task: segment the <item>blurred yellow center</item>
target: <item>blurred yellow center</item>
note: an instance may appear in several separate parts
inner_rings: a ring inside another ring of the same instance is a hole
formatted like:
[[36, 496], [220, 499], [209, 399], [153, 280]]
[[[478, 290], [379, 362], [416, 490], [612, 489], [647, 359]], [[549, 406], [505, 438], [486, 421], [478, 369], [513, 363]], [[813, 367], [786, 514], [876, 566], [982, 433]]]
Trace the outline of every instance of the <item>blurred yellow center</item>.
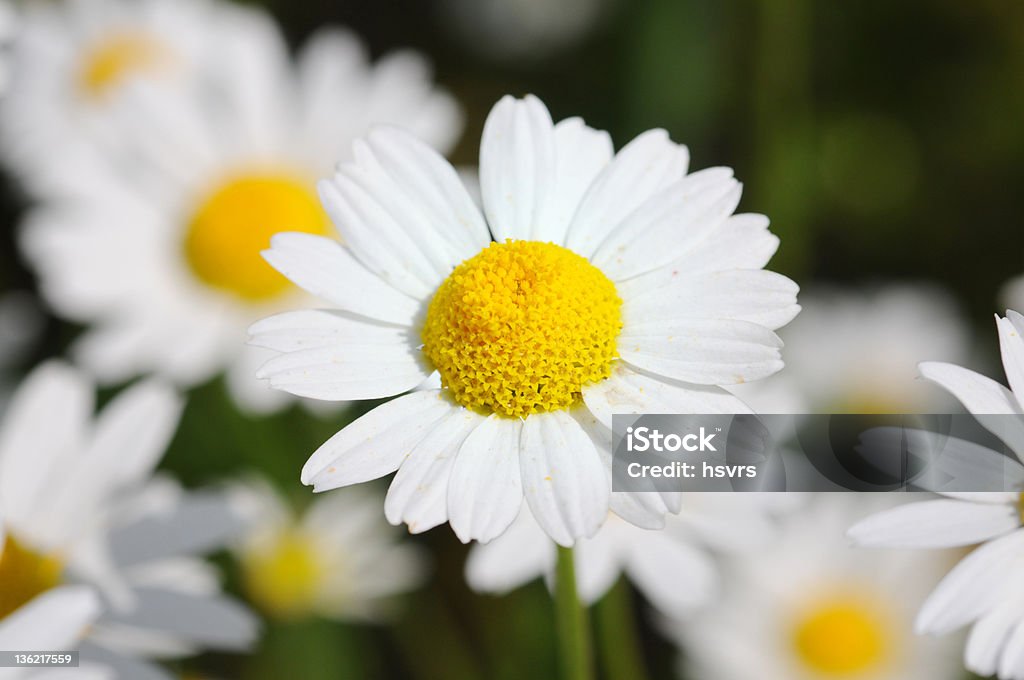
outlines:
[[822, 604], [806, 613], [798, 622], [793, 632], [793, 639], [798, 657], [809, 668], [819, 674], [839, 676], [862, 672], [876, 667], [885, 661], [891, 652], [891, 636], [886, 622], [879, 612], [862, 601], [851, 598]]
[[293, 231], [324, 235], [330, 232], [330, 223], [309, 183], [293, 175], [282, 173], [263, 173], [236, 176], [217, 187], [203, 199], [188, 225], [184, 246], [186, 258], [194, 274], [207, 285], [232, 294], [249, 302], [266, 301], [286, 291], [290, 286], [289, 282], [262, 259], [260, 251], [270, 246], [271, 235], [283, 231]]
[[251, 599], [267, 613], [282, 619], [294, 618], [311, 612], [316, 604], [325, 574], [311, 538], [297, 532], [291, 531], [282, 534], [270, 545], [246, 554], [243, 564], [245, 585]]
[[459, 404], [479, 412], [515, 417], [568, 408], [580, 400], [582, 386], [607, 378], [617, 354], [616, 339], [621, 328], [621, 301], [612, 282], [584, 258], [555, 244], [513, 240], [492, 244], [472, 258], [460, 264], [440, 286], [430, 304], [422, 334], [424, 352], [439, 372], [443, 383]]
[[37, 596], [59, 584], [62, 570], [62, 563], [54, 557], [35, 552], [14, 538], [11, 534], [7, 534], [0, 556], [0, 619], [4, 618]]
[[101, 98], [130, 76], [143, 72], [151, 72], [168, 65], [170, 53], [166, 46], [152, 36], [141, 33], [125, 32], [112, 35], [97, 43], [85, 52], [79, 74], [79, 88], [86, 95], [93, 98]]

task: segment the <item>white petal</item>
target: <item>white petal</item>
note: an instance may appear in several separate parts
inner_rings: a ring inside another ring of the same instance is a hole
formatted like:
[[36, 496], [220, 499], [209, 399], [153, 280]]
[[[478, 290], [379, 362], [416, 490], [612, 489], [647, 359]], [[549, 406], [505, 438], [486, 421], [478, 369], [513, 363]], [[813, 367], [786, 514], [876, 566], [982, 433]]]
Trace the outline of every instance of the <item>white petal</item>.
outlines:
[[691, 275], [737, 269], [760, 269], [765, 267], [777, 250], [780, 242], [779, 238], [768, 231], [769, 221], [766, 216], [758, 214], [738, 214], [730, 217], [707, 238], [702, 241], [675, 261], [672, 267]]
[[556, 152], [556, 173], [552, 190], [550, 210], [534, 237], [537, 240], [559, 244], [564, 243], [568, 228], [584, 194], [599, 173], [610, 161], [614, 153], [612, 142], [608, 133], [588, 127], [580, 118], [570, 118], [559, 122], [554, 128], [554, 141]]
[[623, 531], [630, 531], [630, 528], [606, 526], [591, 538], [579, 540], [573, 548], [573, 554], [578, 594], [584, 604], [590, 606], [599, 601], [615, 583], [622, 570], [620, 551]]
[[367, 165], [370, 154], [390, 183], [382, 186], [388, 192], [377, 199], [387, 203], [411, 238], [415, 237], [421, 248], [434, 241], [445, 244], [448, 256], [446, 275], [453, 266], [474, 255], [491, 241], [484, 219], [454, 167], [437, 152], [405, 131], [395, 128], [377, 128], [367, 137], [364, 151], [357, 150], [357, 159]]
[[456, 455], [470, 433], [485, 421], [484, 417], [462, 407], [448, 412], [413, 449], [401, 466], [390, 486], [385, 501], [385, 514], [389, 522], [396, 525], [405, 522], [412, 533], [418, 533], [431, 529], [447, 520], [447, 498], [450, 474]]
[[[1024, 394], [1024, 342], [1018, 329], [1009, 318], [997, 318], [997, 323], [1000, 339], [1000, 345], [1002, 361], [1009, 385], [1015, 396]], [[1018, 405], [1020, 404], [1020, 397], [1017, 397]]]
[[739, 399], [723, 389], [714, 386], [690, 384], [665, 378], [657, 378], [646, 375], [628, 366], [618, 363], [607, 380], [584, 387], [583, 398], [588, 408], [606, 427], [612, 428], [612, 414], [679, 413], [707, 414], [716, 413], [730, 414], [750, 413], [750, 409]]
[[688, 544], [672, 538], [666, 532], [649, 532], [638, 539], [636, 548], [629, 552], [626, 568], [631, 580], [643, 593], [649, 602], [665, 613], [681, 613], [708, 602], [716, 593], [718, 586], [717, 572], [714, 563], [707, 555]]
[[984, 615], [1004, 599], [1007, 584], [1014, 583], [1024, 566], [1024, 531], [1019, 530], [981, 546], [966, 557], [942, 580], [923, 605], [915, 621], [915, 630], [920, 633], [943, 634], [950, 632]]
[[303, 467], [301, 478], [303, 484], [312, 485], [317, 492], [372, 480], [395, 471], [418, 442], [423, 439], [440, 420], [456, 409], [439, 391], [416, 392], [390, 400], [357, 419], [333, 436], [316, 450]]
[[467, 582], [474, 591], [502, 594], [548, 573], [553, 569], [556, 558], [555, 545], [544, 532], [524, 504], [515, 520], [504, 534], [487, 544], [476, 544], [471, 549], [466, 563], [465, 572]]
[[492, 109], [485, 122], [480, 149], [480, 180], [485, 214], [495, 241], [502, 242], [509, 238], [531, 240], [539, 238], [551, 213], [555, 173], [555, 152], [554, 127], [548, 110], [540, 100], [530, 94], [520, 101], [506, 94]]
[[250, 339], [249, 344], [286, 353], [308, 349], [341, 346], [353, 342], [396, 343], [409, 341], [410, 331], [406, 328], [375, 323], [363, 318], [356, 318], [345, 312], [334, 310], [299, 310], [275, 315], [257, 322], [249, 328]]
[[82, 374], [60, 362], [49, 362], [34, 370], [19, 388], [8, 405], [0, 432], [0, 492], [7, 521], [15, 527], [24, 526], [45, 510], [46, 492], [54, 476], [59, 476], [85, 445], [87, 437], [86, 428], [91, 417], [94, 401], [93, 388]]
[[402, 293], [358, 262], [350, 251], [334, 240], [314, 235], [297, 233], [278, 233], [271, 238], [271, 248], [262, 253], [267, 262], [298, 286], [346, 311], [379, 320], [408, 326], [412, 324], [420, 308], [419, 301]]
[[99, 598], [92, 589], [82, 586], [64, 586], [43, 593], [0, 621], [0, 650], [49, 651], [72, 648], [85, 633], [87, 628], [100, 614], [101, 606]]
[[635, 367], [680, 381], [711, 385], [724, 385], [742, 383], [766, 377], [779, 371], [784, 365], [780, 357], [781, 341], [775, 333], [762, 326], [742, 321], [720, 320], [680, 320], [668, 322], [652, 322], [625, 328], [619, 339], [619, 352], [622, 359]]
[[934, 382], [952, 394], [968, 411], [976, 416], [980, 423], [1001, 439], [1020, 456], [1024, 454], [1024, 417], [1006, 417], [1011, 415], [1024, 416], [1024, 412], [1014, 395], [1005, 387], [992, 379], [962, 367], [947, 363], [937, 362], [921, 362], [918, 367], [922, 377]]
[[732, 270], [699, 275], [690, 275], [684, 270], [665, 267], [617, 285], [618, 291], [624, 301], [623, 310], [624, 323], [627, 329], [634, 323], [644, 323], [652, 319], [662, 320], [695, 318], [702, 319], [730, 319], [755, 323], [774, 330], [791, 321], [801, 309], [795, 301], [799, 287], [788, 278], [774, 272], [762, 270]]
[[452, 467], [447, 496], [449, 522], [456, 535], [465, 543], [474, 539], [485, 543], [502, 534], [514, 520], [520, 509], [523, 499], [519, 460], [520, 420], [491, 415], [468, 436], [460, 449]]
[[732, 176], [732, 170], [728, 168], [710, 168], [687, 176], [665, 188], [642, 205], [623, 221], [598, 248], [592, 257], [592, 262], [614, 280], [623, 280], [668, 264], [710, 236], [735, 210], [740, 200], [741, 186]]
[[971, 629], [965, 649], [965, 666], [974, 673], [985, 676], [996, 673], [999, 663], [1000, 656], [1011, 633], [1023, 619], [1021, 610], [1024, 610], [1024, 589], [1017, 588], [1015, 592], [978, 620]]
[[606, 471], [590, 439], [577, 422], [564, 410], [528, 416], [524, 422], [521, 440], [521, 465], [524, 493], [535, 518], [553, 540], [564, 546], [571, 546], [576, 539], [591, 536], [599, 529], [607, 514], [609, 499], [609, 485]]
[[595, 179], [583, 197], [570, 225], [565, 246], [582, 255], [589, 258], [606, 238], [628, 216], [651, 197], [685, 175], [689, 161], [689, 155], [686, 147], [672, 142], [664, 130], [656, 129], [642, 133], [623, 148]]
[[847, 531], [847, 536], [859, 545], [882, 547], [937, 548], [972, 545], [1014, 530], [1020, 526], [1019, 517], [1015, 507], [1007, 505], [986, 504], [950, 499], [939, 499], [907, 504], [875, 514], [859, 522]]
[[413, 389], [427, 378], [431, 372], [424, 363], [421, 352], [407, 339], [402, 338], [389, 342], [375, 342], [365, 338], [358, 342], [352, 341], [340, 345], [307, 349], [283, 354], [268, 361], [257, 373], [257, 377], [269, 379], [272, 386], [298, 396], [336, 401], [368, 399], [392, 396]]

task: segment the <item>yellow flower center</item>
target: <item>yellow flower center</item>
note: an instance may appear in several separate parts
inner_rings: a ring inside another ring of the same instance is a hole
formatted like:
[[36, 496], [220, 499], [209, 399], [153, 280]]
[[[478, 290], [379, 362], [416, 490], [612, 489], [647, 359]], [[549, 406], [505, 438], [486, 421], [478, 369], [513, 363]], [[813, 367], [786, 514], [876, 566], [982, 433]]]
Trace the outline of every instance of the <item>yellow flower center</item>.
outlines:
[[793, 631], [793, 641], [798, 657], [804, 665], [818, 674], [840, 676], [863, 672], [878, 667], [893, 653], [891, 635], [887, 621], [876, 606], [862, 599], [849, 598], [822, 603], [806, 612], [798, 621]]
[[459, 265], [441, 285], [430, 303], [422, 333], [425, 354], [439, 372], [443, 383], [460, 405], [484, 414], [494, 412], [509, 417], [569, 408], [580, 400], [582, 386], [607, 378], [617, 354], [616, 339], [621, 328], [621, 301], [612, 282], [584, 258], [560, 246], [549, 243], [510, 240], [504, 243], [492, 243], [477, 255]]
[[36, 552], [17, 540], [9, 532], [2, 546], [3, 551], [0, 555], [0, 619], [4, 618], [37, 596], [59, 584], [61, 580], [62, 562], [54, 557]]
[[249, 552], [243, 560], [244, 584], [251, 599], [267, 613], [281, 619], [293, 619], [309, 613], [313, 610], [318, 600], [325, 574], [311, 538], [295, 531], [287, 531], [279, 536], [271, 543]]
[[272, 234], [284, 231], [295, 231], [321, 235], [330, 233], [330, 223], [309, 183], [293, 175], [282, 173], [262, 173], [235, 176], [218, 186], [203, 199], [188, 225], [184, 246], [186, 259], [196, 277], [211, 287], [228, 292], [248, 302], [261, 302], [275, 297], [289, 289], [290, 283], [263, 260], [259, 252], [269, 246]]
[[86, 51], [78, 77], [79, 90], [88, 97], [94, 99], [102, 98], [132, 75], [156, 71], [165, 67], [170, 63], [170, 50], [163, 44], [152, 36], [135, 32], [124, 32], [113, 34], [100, 41]]

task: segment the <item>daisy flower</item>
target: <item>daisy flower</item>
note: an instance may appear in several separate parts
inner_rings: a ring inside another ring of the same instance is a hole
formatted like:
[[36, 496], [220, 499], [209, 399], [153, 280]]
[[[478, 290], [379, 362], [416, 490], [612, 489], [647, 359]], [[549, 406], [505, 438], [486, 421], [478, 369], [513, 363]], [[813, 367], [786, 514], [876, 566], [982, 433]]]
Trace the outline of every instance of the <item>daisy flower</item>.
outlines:
[[354, 146], [354, 161], [341, 164], [334, 178], [320, 183], [320, 193], [345, 244], [319, 235], [287, 233], [276, 236], [265, 258], [290, 279], [338, 308], [285, 313], [253, 325], [251, 342], [282, 353], [259, 370], [272, 386], [301, 396], [331, 400], [395, 397], [344, 428], [313, 454], [302, 471], [302, 481], [321, 492], [397, 472], [384, 503], [387, 519], [419, 533], [449, 520], [459, 539], [487, 541], [501, 534], [518, 514], [524, 497], [543, 530], [562, 546], [595, 534], [611, 508], [634, 523], [660, 527], [665, 511], [678, 508], [676, 497], [654, 493], [610, 494], [611, 413], [747, 411], [742, 403], [719, 386], [770, 376], [782, 367], [775, 330], [797, 314], [795, 283], [763, 268], [779, 244], [762, 215], [733, 215], [742, 189], [728, 168], [715, 168], [687, 175], [688, 153], [662, 130], [646, 131], [614, 155], [609, 136], [572, 117], [555, 125], [539, 99], [498, 101], [485, 123], [480, 154], [481, 214], [449, 164], [409, 132], [380, 127]]
[[102, 156], [67, 160], [63, 181], [23, 225], [21, 245], [38, 273], [45, 298], [58, 313], [90, 328], [72, 349], [74, 357], [105, 383], [118, 383], [138, 374], [156, 373], [184, 387], [199, 384], [226, 370], [228, 387], [241, 405], [259, 412], [281, 407], [286, 400], [252, 376], [269, 355], [253, 347], [240, 352], [247, 326], [264, 315], [306, 305], [302, 294], [259, 257], [273, 233], [286, 229], [319, 235], [335, 233], [315, 194], [315, 178], [326, 174], [372, 121], [405, 125], [442, 149], [453, 143], [461, 124], [454, 100], [431, 84], [428, 67], [417, 54], [398, 51], [370, 65], [363, 46], [351, 33], [330, 29], [315, 35], [293, 64], [278, 29], [260, 12], [235, 8], [219, 30], [217, 58], [207, 63], [220, 86], [213, 97], [204, 88], [171, 88], [137, 81], [126, 87], [107, 114], [118, 135]]
[[380, 517], [377, 498], [359, 488], [325, 497], [313, 503], [299, 518], [276, 492], [264, 483], [249, 483], [234, 490], [234, 502], [239, 514], [248, 520], [248, 530], [236, 547], [235, 552], [241, 566], [243, 583], [250, 600], [269, 615], [282, 620], [291, 620], [314, 615], [340, 620], [375, 620], [387, 613], [390, 598], [413, 589], [423, 581], [423, 556], [413, 546], [400, 543]]
[[767, 546], [725, 562], [725, 574], [729, 584], [721, 600], [691, 620], [666, 620], [664, 628], [685, 650], [688, 676], [733, 680], [761, 679], [768, 680], [933, 680], [961, 678], [960, 668], [950, 646], [934, 639], [914, 637], [912, 625], [915, 610], [950, 561], [942, 556], [908, 551], [868, 555], [851, 548], [843, 538], [843, 529], [868, 510], [893, 506], [894, 497], [874, 495], [821, 494], [790, 519]]
[[[12, 398], [0, 434], [0, 627], [9, 622], [21, 630], [24, 622], [38, 620], [32, 612], [38, 603], [65, 599], [70, 623], [93, 624], [88, 639], [79, 646], [85, 658], [100, 659], [104, 665], [138, 667], [145, 664], [114, 652], [160, 655], [190, 651], [201, 646], [240, 649], [252, 641], [256, 629], [250, 615], [237, 605], [223, 600], [208, 568], [193, 556], [209, 533], [191, 531], [188, 537], [165, 524], [142, 521], [154, 515], [139, 508], [151, 504], [158, 489], [146, 484], [175, 429], [181, 410], [181, 399], [169, 389], [154, 382], [144, 382], [121, 393], [93, 420], [93, 385], [80, 373], [60, 363], [48, 363], [35, 370]], [[164, 489], [164, 508], [184, 508], [180, 495], [170, 504]], [[70, 584], [89, 584], [97, 590], [90, 596]], [[202, 634], [215, 621], [220, 627], [206, 638]], [[160, 541], [156, 549], [145, 549], [145, 540]], [[206, 526], [218, 525], [208, 516]]]
[[[73, 650], [101, 610], [99, 598], [93, 589], [80, 585], [67, 585], [48, 590], [4, 618], [0, 618], [0, 651], [32, 651], [47, 652]], [[43, 678], [47, 672], [25, 667], [0, 668], [0, 680]], [[76, 676], [85, 680], [108, 678], [106, 667], [97, 667], [82, 660]], [[0, 548], [5, 539], [0, 525]]]
[[956, 362], [969, 358], [969, 338], [963, 321], [953, 301], [942, 290], [926, 285], [899, 284], [876, 287], [861, 291], [827, 288], [801, 292], [802, 314], [782, 332], [787, 366], [785, 373], [757, 383], [738, 386], [732, 390], [760, 413], [928, 413], [944, 407], [944, 402], [923, 385], [912, 368], [923, 355]]
[[[682, 613], [707, 603], [718, 594], [720, 581], [716, 553], [734, 553], [752, 549], [770, 539], [774, 530], [773, 513], [786, 511], [796, 500], [791, 494], [751, 494], [686, 493], [680, 514], [666, 516], [666, 526], [661, 532], [640, 528], [611, 513], [594, 537], [581, 539], [573, 547], [578, 596], [589, 606], [600, 600], [622, 575], [626, 576], [653, 606], [666, 613]], [[466, 566], [466, 580], [478, 592], [503, 594], [543, 575], [549, 586], [555, 584], [556, 546], [545, 534], [525, 507], [506, 532], [489, 543], [473, 545]]]
[[[965, 665], [971, 670], [982, 675], [996, 674], [1005, 680], [1024, 679], [1024, 589], [1018, 577], [1024, 562], [1024, 540], [1020, 492], [993, 492], [989, 493], [948, 493], [945, 498], [915, 503], [869, 517], [848, 530], [849, 536], [858, 544], [868, 546], [931, 548], [982, 544], [950, 571], [921, 608], [916, 624], [917, 632], [940, 635], [973, 623], [965, 653]], [[1009, 310], [1005, 318], [997, 318], [1003, 365], [1012, 390], [989, 378], [952, 364], [929, 362], [920, 364], [921, 375], [952, 393], [981, 424], [1004, 441], [1020, 460], [1024, 460], [1024, 413], [1021, 396], [1024, 392], [1024, 316]], [[1018, 462], [977, 446], [968, 450], [976, 456], [994, 453], [1013, 479], [1024, 480], [1024, 468]]]

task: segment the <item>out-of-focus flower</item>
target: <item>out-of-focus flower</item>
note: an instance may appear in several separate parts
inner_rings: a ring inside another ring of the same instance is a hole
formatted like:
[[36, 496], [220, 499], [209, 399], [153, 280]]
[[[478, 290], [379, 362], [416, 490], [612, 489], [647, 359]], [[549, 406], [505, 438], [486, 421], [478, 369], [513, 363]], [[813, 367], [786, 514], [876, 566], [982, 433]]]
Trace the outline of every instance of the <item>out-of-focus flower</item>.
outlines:
[[248, 519], [249, 530], [235, 550], [241, 565], [244, 585], [249, 598], [270, 616], [287, 620], [317, 615], [340, 620], [373, 620], [387, 613], [390, 598], [410, 590], [421, 582], [424, 574], [424, 558], [414, 546], [402, 543], [380, 516], [377, 498], [362, 489], [355, 489], [325, 497], [313, 503], [301, 518], [297, 518], [279, 495], [264, 483], [249, 483], [234, 489], [234, 502], [239, 514]]
[[[849, 534], [859, 544], [869, 546], [931, 548], [983, 544], [951, 570], [921, 608], [916, 624], [918, 632], [939, 635], [973, 623], [965, 654], [966, 667], [982, 675], [997, 674], [1005, 680], [1024, 679], [1024, 588], [1019, 577], [1024, 561], [1024, 533], [1021, 529], [1022, 494], [1015, 492], [944, 494], [951, 497], [911, 504], [870, 517], [850, 529]], [[997, 318], [1003, 365], [1012, 391], [987, 377], [953, 364], [928, 362], [920, 364], [921, 375], [948, 390], [987, 428], [1024, 461], [1024, 339], [1024, 316], [1009, 310], [1006, 318]], [[1016, 462], [995, 454], [1008, 467], [1016, 467], [1018, 479], [1024, 478], [1024, 470]]]
[[1005, 307], [1012, 309], [1024, 309], [1024, 276], [1019, 276], [1012, 279], [1003, 286], [1000, 297]]
[[969, 354], [969, 337], [953, 301], [943, 291], [924, 285], [892, 285], [861, 292], [824, 289], [801, 294], [802, 314], [782, 332], [787, 372], [762, 382], [737, 387], [733, 391], [760, 413], [926, 413], [942, 404], [935, 394], [918, 380], [914, 368], [923, 356], [963, 362]]
[[270, 353], [243, 347], [246, 327], [255, 319], [304, 304], [302, 294], [259, 257], [274, 233], [285, 229], [320, 235], [335, 233], [316, 196], [314, 179], [330, 172], [339, 157], [347, 157], [352, 141], [372, 123], [391, 123], [406, 127], [440, 149], [452, 144], [460, 128], [460, 114], [452, 98], [431, 84], [428, 65], [418, 54], [398, 51], [370, 65], [360, 40], [341, 30], [324, 30], [314, 37], [293, 65], [278, 29], [264, 13], [235, 7], [220, 24], [216, 57], [208, 61], [209, 76], [219, 87], [170, 88], [134, 81], [105, 112], [118, 143], [104, 147], [104, 155], [67, 159], [49, 201], [28, 216], [21, 244], [38, 271], [44, 296], [59, 314], [92, 327], [73, 348], [75, 358], [105, 382], [118, 382], [140, 373], [156, 373], [186, 387], [207, 380], [226, 368], [229, 388], [242, 405], [261, 412], [281, 406], [287, 399], [252, 377]]
[[[796, 502], [794, 496], [783, 494], [745, 494], [687, 493], [679, 515], [667, 515], [665, 529], [658, 531], [640, 528], [612, 514], [594, 537], [579, 540], [574, 548], [577, 590], [582, 600], [589, 605], [599, 601], [623, 573], [640, 591], [651, 604], [666, 613], [683, 613], [706, 603], [718, 594], [720, 580], [713, 552], [733, 553], [754, 549], [771, 538], [775, 527], [772, 515], [786, 510]], [[557, 546], [547, 538], [525, 506], [508, 530], [489, 544], [473, 546], [466, 565], [466, 580], [475, 591], [502, 594], [541, 576], [553, 585]]]
[[[101, 610], [99, 598], [91, 587], [80, 585], [67, 585], [49, 589], [12, 613], [0, 619], [0, 651], [50, 652], [73, 650]], [[48, 672], [28, 667], [0, 667], [0, 680], [30, 680], [34, 678], [42, 679]], [[108, 668], [81, 661], [75, 677], [84, 680], [106, 680], [111, 677]], [[2, 524], [0, 524], [0, 548], [4, 541]], [[0, 565], [4, 558], [0, 555]]]
[[493, 58], [520, 62], [539, 60], [572, 47], [583, 40], [614, 4], [616, 0], [564, 0], [560, 3], [546, 0], [445, 0], [438, 5], [443, 15], [443, 24], [461, 39], [468, 48]]
[[760, 550], [728, 561], [725, 576], [730, 584], [721, 601], [690, 620], [665, 621], [665, 628], [683, 647], [691, 676], [728, 680], [826, 680], [834, 678], [856, 678], [860, 680], [932, 680], [959, 677], [960, 670], [950, 646], [933, 639], [914, 637], [912, 627], [914, 611], [950, 561], [938, 555], [907, 552], [868, 554], [852, 549], [842, 537], [846, 526], [873, 509], [892, 506], [893, 496], [824, 494], [812, 500], [788, 522], [782, 532]]
[[[84, 376], [63, 364], [48, 363], [35, 370], [12, 398], [0, 435], [0, 625], [36, 605], [42, 596], [65, 591], [65, 584], [80, 583], [96, 587], [95, 604], [79, 589], [68, 603], [70, 622], [92, 623], [88, 640], [80, 645], [84, 657], [100, 660], [104, 665], [150, 668], [144, 663], [116, 653], [155, 655], [182, 653], [204, 646], [238, 649], [253, 640], [255, 623], [241, 607], [214, 597], [219, 589], [207, 566], [191, 555], [210, 534], [188, 530], [185, 526], [152, 521], [156, 507], [163, 506], [165, 519], [184, 507], [180, 493], [168, 495], [167, 483], [145, 486], [176, 427], [182, 401], [169, 389], [154, 382], [143, 382], [117, 395], [93, 421], [93, 387]], [[186, 607], [189, 592], [200, 601], [197, 608]], [[145, 550], [144, 542], [158, 541], [156, 549]], [[207, 530], [219, 524], [208, 515]], [[202, 635], [212, 625], [218, 627], [207, 636]]]
[[20, 18], [14, 6], [8, 0], [1, 0], [0, 5], [0, 97], [5, 95], [9, 87], [11, 69], [10, 60], [10, 50], [20, 25]]
[[611, 414], [644, 412], [745, 412], [747, 407], [719, 386], [763, 378], [783, 368], [775, 329], [797, 315], [795, 283], [763, 268], [779, 244], [763, 215], [733, 215], [742, 189], [728, 168], [714, 168], [687, 175], [688, 151], [660, 130], [647, 131], [614, 155], [609, 135], [572, 118], [554, 125], [545, 106], [533, 96], [498, 101], [485, 123], [480, 155], [482, 215], [446, 160], [407, 132], [380, 127], [356, 145], [356, 159], [319, 187], [344, 243], [313, 234], [278, 234], [265, 258], [296, 283], [341, 309], [285, 313], [253, 325], [252, 343], [282, 353], [259, 370], [275, 388], [327, 401], [391, 397], [419, 387], [437, 370], [441, 383], [391, 400], [349, 425], [315, 452], [302, 471], [302, 481], [320, 492], [397, 472], [385, 502], [386, 517], [419, 533], [449, 520], [459, 539], [487, 541], [503, 533], [519, 512], [524, 496], [539, 524], [559, 544], [596, 534], [610, 510], [640, 526], [661, 527], [664, 513], [680, 506], [671, 493], [610, 494]]

